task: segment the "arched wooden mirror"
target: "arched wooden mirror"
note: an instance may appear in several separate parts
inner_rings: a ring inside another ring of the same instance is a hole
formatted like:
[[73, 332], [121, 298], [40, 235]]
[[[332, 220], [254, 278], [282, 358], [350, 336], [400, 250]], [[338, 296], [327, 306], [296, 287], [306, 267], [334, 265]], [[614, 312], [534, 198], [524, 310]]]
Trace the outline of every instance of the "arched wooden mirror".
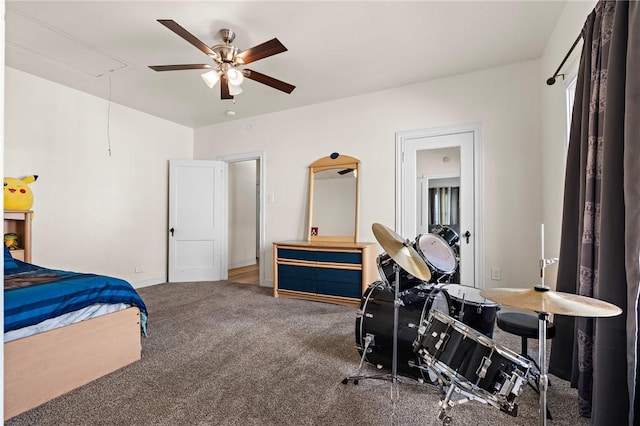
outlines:
[[357, 242], [358, 236], [359, 196], [359, 160], [353, 157], [334, 153], [329, 156], [321, 158], [309, 166], [309, 196], [307, 241]]

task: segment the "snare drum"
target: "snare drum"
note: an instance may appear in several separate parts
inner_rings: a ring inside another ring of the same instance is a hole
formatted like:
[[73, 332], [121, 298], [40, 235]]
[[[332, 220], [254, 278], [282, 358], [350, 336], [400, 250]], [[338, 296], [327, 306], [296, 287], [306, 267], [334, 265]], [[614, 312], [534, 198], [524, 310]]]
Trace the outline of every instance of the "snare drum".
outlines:
[[500, 305], [485, 298], [480, 295], [480, 290], [476, 288], [457, 284], [444, 284], [439, 287], [448, 293], [450, 299], [451, 311], [451, 316], [487, 336], [491, 338], [493, 334], [496, 316]]
[[418, 338], [414, 345], [417, 352], [429, 366], [498, 408], [505, 406], [512, 407], [516, 397], [520, 394], [527, 381], [531, 364], [529, 360], [505, 347], [499, 345], [489, 338], [458, 321], [438, 311], [432, 310], [429, 314], [429, 320], [418, 330]]
[[432, 282], [440, 282], [448, 278], [457, 271], [458, 260], [454, 251], [450, 245], [440, 236], [435, 234], [421, 234], [416, 239], [414, 243], [414, 247], [421, 257], [424, 259], [432, 273]]
[[[364, 293], [356, 319], [355, 326], [355, 334], [356, 346], [361, 356], [366, 344], [365, 339], [369, 336], [373, 338], [372, 343], [368, 346], [365, 360], [375, 365], [391, 368], [393, 352], [394, 309], [395, 291], [380, 281], [371, 284]], [[413, 366], [423, 364], [422, 360], [413, 352], [413, 344], [416, 339], [418, 328], [431, 310], [438, 310], [449, 313], [449, 305], [446, 294], [433, 287], [417, 286], [399, 294], [399, 300], [397, 346], [397, 374], [416, 379], [425, 379], [424, 370]]]
[[399, 269], [399, 281], [400, 279], [399, 291], [401, 292], [423, 283], [421, 280], [409, 274], [407, 271], [402, 268], [385, 252], [381, 254], [377, 257], [377, 264], [379, 273], [384, 282], [390, 287], [395, 288], [396, 275], [395, 270], [396, 264]]

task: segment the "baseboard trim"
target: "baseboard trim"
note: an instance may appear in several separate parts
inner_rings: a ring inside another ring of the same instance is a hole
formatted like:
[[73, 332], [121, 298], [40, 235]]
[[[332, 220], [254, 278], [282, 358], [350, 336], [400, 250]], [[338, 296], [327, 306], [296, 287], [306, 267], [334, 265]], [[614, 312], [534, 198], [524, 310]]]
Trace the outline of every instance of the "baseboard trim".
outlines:
[[137, 289], [137, 288], [141, 288], [168, 282], [167, 277], [157, 277], [159, 278], [155, 278], [139, 281], [131, 282], [132, 286]]
[[230, 264], [228, 269], [233, 269], [248, 266], [256, 265], [258, 263], [254, 260], [247, 260], [242, 262], [241, 262], [231, 265]]

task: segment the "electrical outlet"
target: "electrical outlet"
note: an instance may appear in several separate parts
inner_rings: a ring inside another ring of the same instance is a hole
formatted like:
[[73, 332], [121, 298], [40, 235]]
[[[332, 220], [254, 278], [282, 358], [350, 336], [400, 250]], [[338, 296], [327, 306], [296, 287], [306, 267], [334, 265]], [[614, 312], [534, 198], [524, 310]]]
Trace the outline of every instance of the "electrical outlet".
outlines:
[[135, 268], [135, 273], [140, 273], [144, 272], [144, 267], [140, 266], [136, 267]]
[[501, 279], [501, 269], [498, 267], [492, 267], [491, 270], [491, 279], [493, 280], [500, 281]]

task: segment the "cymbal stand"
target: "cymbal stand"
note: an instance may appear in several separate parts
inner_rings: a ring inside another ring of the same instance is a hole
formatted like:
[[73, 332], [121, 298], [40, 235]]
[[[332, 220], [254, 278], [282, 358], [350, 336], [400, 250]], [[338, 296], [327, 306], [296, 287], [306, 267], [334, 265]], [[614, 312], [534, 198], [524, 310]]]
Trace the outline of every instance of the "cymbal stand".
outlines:
[[[549, 320], [549, 313], [543, 312], [538, 312], [539, 326], [539, 354], [538, 359], [539, 363], [538, 367], [539, 371], [538, 383], [539, 403], [540, 407], [539, 420], [539, 426], [546, 426], [547, 422], [547, 418], [551, 418], [551, 414], [547, 407], [547, 392], [549, 384], [546, 350], [547, 331], [547, 327]], [[549, 291], [550, 287], [546, 286], [544, 282], [544, 271], [545, 267], [559, 261], [559, 258], [543, 258], [539, 260], [540, 270], [540, 277], [541, 281], [539, 286], [535, 286], [534, 289], [542, 292]]]
[[399, 308], [402, 303], [399, 298], [400, 274], [400, 268], [398, 264], [393, 265], [395, 276], [394, 304], [393, 327], [392, 362], [391, 375], [387, 374], [369, 376], [360, 374], [364, 359], [366, 355], [368, 347], [373, 343], [374, 337], [370, 335], [365, 336], [365, 345], [357, 372], [358, 374], [354, 376], [348, 376], [341, 382], [346, 385], [351, 379], [356, 385], [360, 379], [376, 379], [391, 380], [392, 384], [391, 389], [392, 413], [392, 425], [398, 424], [397, 420], [397, 401], [399, 394], [397, 384], [398, 380], [397, 371], [397, 346], [399, 322]]
[[402, 303], [399, 298], [400, 276], [400, 267], [397, 263], [394, 265], [395, 277], [394, 306], [393, 340], [392, 365], [392, 376], [391, 374], [392, 382], [391, 392], [392, 410], [392, 425], [398, 424], [397, 420], [397, 401], [399, 397], [397, 369], [397, 360], [398, 356], [397, 351], [397, 347], [399, 323], [399, 308]]
[[[547, 391], [549, 382], [548, 379], [548, 371], [546, 357], [546, 350], [547, 328], [549, 318], [549, 314], [545, 312], [538, 312], [539, 326], [539, 366], [540, 371], [538, 387], [539, 389], [539, 426], [546, 426], [548, 413], [547, 406]], [[540, 292], [549, 291], [550, 288], [542, 284], [542, 285], [534, 287], [535, 290]]]

